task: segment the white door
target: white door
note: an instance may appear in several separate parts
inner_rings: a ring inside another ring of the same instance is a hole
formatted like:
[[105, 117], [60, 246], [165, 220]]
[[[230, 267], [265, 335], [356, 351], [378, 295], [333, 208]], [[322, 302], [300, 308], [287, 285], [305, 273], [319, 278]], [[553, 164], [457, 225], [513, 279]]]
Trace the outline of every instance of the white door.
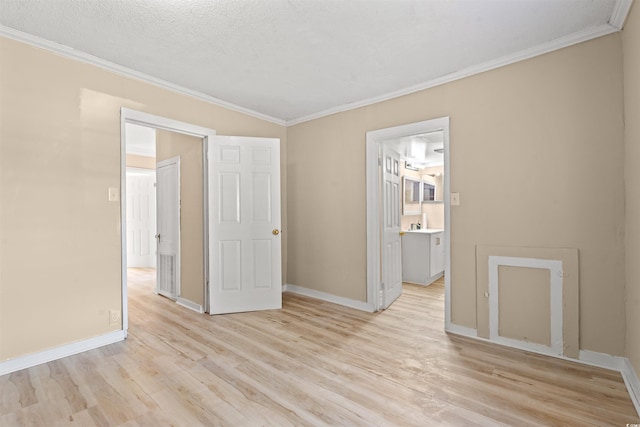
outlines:
[[279, 309], [282, 305], [280, 197], [280, 139], [266, 138], [236, 137], [217, 136], [209, 139], [208, 149], [209, 173], [209, 201], [210, 313], [215, 314], [274, 309]]
[[402, 294], [402, 272], [400, 223], [401, 191], [400, 162], [399, 154], [389, 149], [383, 145], [383, 197], [383, 201], [382, 264], [382, 308], [386, 309]]
[[156, 173], [157, 211], [157, 268], [156, 293], [157, 293], [175, 300], [179, 295], [180, 287], [180, 157], [176, 157], [157, 163]]
[[142, 170], [127, 168], [126, 177], [127, 194], [126, 209], [127, 251], [127, 267], [139, 267], [156, 268], [156, 209], [155, 170]]

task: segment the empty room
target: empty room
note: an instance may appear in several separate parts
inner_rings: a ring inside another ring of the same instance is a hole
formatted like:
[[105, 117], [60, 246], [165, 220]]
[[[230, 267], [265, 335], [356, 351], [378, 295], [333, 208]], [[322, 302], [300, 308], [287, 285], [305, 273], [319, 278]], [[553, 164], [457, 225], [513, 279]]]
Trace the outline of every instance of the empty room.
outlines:
[[152, 2], [0, 0], [0, 426], [289, 426], [562, 425], [611, 426], [640, 425], [640, 8], [634, 0], [243, 0]]

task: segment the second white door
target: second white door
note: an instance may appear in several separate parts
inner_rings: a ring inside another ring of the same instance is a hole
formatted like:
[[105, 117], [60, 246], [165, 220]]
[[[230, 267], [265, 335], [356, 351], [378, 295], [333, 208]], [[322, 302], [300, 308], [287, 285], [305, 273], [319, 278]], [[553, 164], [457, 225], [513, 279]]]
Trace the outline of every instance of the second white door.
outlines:
[[383, 222], [382, 245], [383, 256], [382, 271], [382, 280], [383, 284], [381, 308], [387, 309], [402, 293], [402, 283], [401, 238], [400, 234], [401, 228], [400, 214], [401, 198], [400, 155], [383, 145], [383, 187], [382, 191], [383, 199]]
[[216, 136], [209, 140], [208, 150], [209, 172], [209, 216], [210, 314], [217, 314], [282, 308], [282, 299], [280, 197], [280, 139], [265, 138]]
[[156, 268], [156, 241], [155, 237], [156, 231], [156, 203], [155, 170], [142, 170], [127, 168], [126, 176], [127, 194], [126, 209], [127, 249], [127, 267], [139, 267]]
[[180, 157], [175, 157], [157, 163], [156, 173], [157, 207], [157, 268], [156, 293], [174, 299], [178, 298], [180, 291]]

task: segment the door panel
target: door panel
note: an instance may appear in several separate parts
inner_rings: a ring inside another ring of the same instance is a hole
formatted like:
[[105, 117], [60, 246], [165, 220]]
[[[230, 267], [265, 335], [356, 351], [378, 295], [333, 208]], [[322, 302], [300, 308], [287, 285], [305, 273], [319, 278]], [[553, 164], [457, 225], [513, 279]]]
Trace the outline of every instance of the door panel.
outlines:
[[219, 204], [220, 216], [219, 221], [222, 223], [240, 223], [240, 173], [219, 173], [219, 185], [218, 189], [219, 193]]
[[221, 241], [219, 254], [220, 256], [219, 262], [220, 268], [220, 287], [222, 292], [229, 291], [237, 291], [241, 290], [241, 241]]
[[156, 293], [157, 293], [175, 300], [179, 294], [180, 288], [180, 158], [176, 157], [157, 163], [156, 176], [157, 184], [156, 188], [157, 194], [157, 268]]
[[401, 195], [400, 157], [398, 153], [383, 146], [383, 224], [382, 243], [383, 247], [382, 276], [383, 281], [382, 300], [382, 308], [386, 308], [402, 294], [402, 288], [400, 218]]
[[127, 169], [126, 183], [127, 187], [126, 193], [127, 197], [126, 210], [127, 248], [127, 267], [156, 268], [156, 244], [155, 237], [156, 231], [155, 170], [143, 171]]
[[273, 261], [271, 239], [267, 240], [253, 240], [253, 286], [257, 288], [271, 288], [272, 267]]
[[270, 138], [228, 137], [217, 136], [209, 142], [210, 257], [210, 313], [216, 314], [281, 308], [282, 281], [281, 276], [280, 195], [280, 163], [279, 140]]

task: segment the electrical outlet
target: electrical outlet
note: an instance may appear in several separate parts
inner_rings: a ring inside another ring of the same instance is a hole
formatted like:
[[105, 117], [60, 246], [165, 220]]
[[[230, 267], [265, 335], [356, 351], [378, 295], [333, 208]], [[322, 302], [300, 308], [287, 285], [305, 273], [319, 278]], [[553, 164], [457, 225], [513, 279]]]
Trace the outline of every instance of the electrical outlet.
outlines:
[[109, 323], [112, 324], [116, 324], [120, 322], [121, 318], [121, 314], [120, 310], [110, 310], [109, 313]]

